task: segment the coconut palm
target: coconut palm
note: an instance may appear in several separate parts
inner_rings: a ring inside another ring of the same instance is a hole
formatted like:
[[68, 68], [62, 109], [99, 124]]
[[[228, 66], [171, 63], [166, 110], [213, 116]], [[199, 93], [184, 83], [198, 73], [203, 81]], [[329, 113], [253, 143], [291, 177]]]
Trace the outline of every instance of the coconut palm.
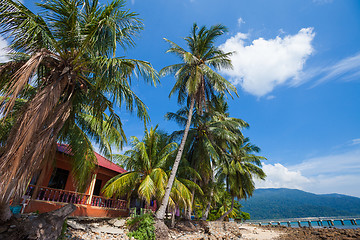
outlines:
[[240, 199], [245, 199], [251, 196], [255, 189], [254, 178], [261, 179], [265, 179], [266, 175], [261, 168], [261, 160], [265, 159], [264, 157], [258, 156], [254, 153], [257, 153], [261, 150], [255, 145], [249, 143], [249, 139], [246, 138], [237, 144], [233, 144], [230, 146], [229, 153], [225, 160], [219, 169], [218, 174], [218, 181], [225, 181], [227, 186], [227, 190], [231, 196], [231, 205], [229, 209], [221, 216], [217, 220], [221, 221], [233, 211], [235, 198]]
[[207, 100], [211, 98], [216, 92], [225, 93], [236, 92], [236, 88], [220, 75], [212, 69], [218, 70], [222, 68], [232, 68], [230, 57], [231, 53], [225, 53], [218, 48], [214, 46], [214, 41], [227, 30], [224, 26], [220, 25], [213, 26], [208, 29], [204, 26], [200, 28], [195, 23], [189, 36], [185, 38], [189, 51], [185, 50], [170, 40], [165, 39], [171, 46], [166, 52], [173, 53], [180, 57], [183, 62], [165, 67], [159, 72], [163, 76], [170, 74], [174, 74], [177, 81], [170, 93], [170, 97], [177, 92], [178, 94], [178, 102], [182, 103], [186, 100], [189, 105], [189, 111], [186, 124], [185, 129], [168, 183], [163, 200], [159, 209], [156, 214], [156, 218], [161, 220], [165, 217], [165, 212], [174, 179], [181, 159], [191, 122], [193, 111], [195, 105], [201, 116]]
[[[145, 131], [144, 139], [141, 141], [136, 137], [132, 137], [132, 141], [131, 143], [132, 149], [125, 152], [124, 155], [119, 154], [114, 156], [128, 171], [124, 173], [117, 175], [106, 183], [103, 189], [104, 195], [110, 197], [114, 196], [119, 197], [125, 197], [129, 198], [134, 191], [136, 191], [137, 195], [149, 205], [151, 200], [161, 201], [164, 195], [166, 185], [168, 180], [168, 176], [166, 170], [177, 148], [177, 143], [164, 140], [166, 134], [162, 134], [157, 131], [157, 127]], [[175, 205], [185, 207], [187, 207], [191, 198], [191, 192], [181, 180], [176, 178], [170, 196], [169, 206], [174, 209]]]
[[[189, 130], [189, 136], [190, 142], [188, 140], [185, 148], [186, 158], [195, 169], [203, 177], [199, 184], [207, 194], [201, 197], [201, 201], [206, 200], [203, 206], [205, 206], [203, 210], [202, 219], [207, 220], [212, 204], [217, 192], [215, 186], [218, 187], [217, 178], [215, 174], [218, 168], [223, 164], [227, 157], [233, 150], [228, 148], [231, 146], [237, 146], [238, 143], [243, 141], [244, 137], [241, 131], [249, 126], [246, 122], [238, 118], [230, 117], [228, 111], [228, 105], [224, 99], [224, 95], [220, 95], [212, 99], [207, 107], [208, 111], [199, 117], [196, 110], [193, 115], [192, 126]], [[176, 113], [169, 113], [165, 116], [183, 125], [185, 124], [188, 111], [185, 107]], [[181, 135], [184, 131], [177, 131], [172, 134], [176, 136]], [[260, 150], [257, 148], [253, 147], [253, 150]]]
[[[202, 115], [197, 114], [197, 111], [195, 111], [192, 118], [191, 127], [188, 134], [190, 140], [187, 143], [185, 147], [185, 158], [189, 163], [189, 164], [201, 177], [201, 181], [198, 183], [203, 187], [208, 188], [214, 183], [214, 166], [216, 166], [220, 160], [218, 156], [222, 154], [223, 145], [229, 142], [235, 143], [239, 137], [242, 137], [241, 129], [248, 126], [247, 123], [240, 119], [229, 117], [227, 111], [227, 105], [224, 100], [223, 96], [219, 96], [208, 104], [208, 111]], [[175, 113], [167, 113], [166, 118], [170, 120], [174, 120], [181, 125], [185, 125], [189, 109], [186, 106]], [[174, 137], [180, 137], [184, 131], [176, 131], [171, 135]], [[200, 178], [195, 175], [191, 175], [192, 172], [189, 171], [190, 177], [195, 181]], [[209, 191], [205, 191], [211, 195], [212, 195], [213, 189], [211, 187]], [[211, 205], [208, 205], [207, 210], [204, 216], [208, 214]], [[191, 209], [189, 209], [188, 216], [189, 219]], [[210, 204], [211, 198], [208, 203]], [[193, 192], [193, 198], [195, 193]]]
[[[134, 45], [133, 37], [141, 30], [142, 24], [136, 14], [124, 9], [124, 1], [116, 0], [101, 6], [97, 0], [55, 0], [37, 4], [41, 9], [40, 14], [35, 14], [18, 1], [5, 0], [0, 2], [0, 33], [11, 38], [11, 60], [0, 65], [0, 93], [4, 97], [0, 104], [0, 110], [7, 119], [24, 87], [30, 84], [36, 88], [36, 92], [22, 110], [6, 141], [6, 145], [0, 153], [0, 220], [7, 220], [2, 211], [12, 197], [23, 194], [29, 179], [41, 165], [51, 146], [54, 146], [60, 132], [67, 132], [72, 134], [64, 134], [74, 150], [81, 146], [82, 153], [92, 154], [90, 141], [86, 139], [78, 140], [83, 132], [96, 139], [96, 132], [105, 131], [104, 136], [115, 137], [110, 134], [112, 127], [121, 131], [116, 141], [120, 145], [126, 140], [121, 128], [121, 120], [114, 111], [114, 104], [120, 105], [124, 102], [127, 109], [131, 111], [137, 109], [138, 116], [146, 121], [148, 117], [145, 105], [130, 89], [131, 78], [134, 70], [146, 80], [154, 83], [158, 80], [156, 73], [148, 62], [115, 56], [118, 46], [125, 48]], [[90, 165], [82, 161], [78, 161], [76, 169]], [[92, 120], [90, 125], [83, 122], [91, 114]], [[109, 148], [105, 145], [101, 145], [103, 151]], [[90, 155], [87, 159], [83, 155], [82, 160], [93, 159]]]

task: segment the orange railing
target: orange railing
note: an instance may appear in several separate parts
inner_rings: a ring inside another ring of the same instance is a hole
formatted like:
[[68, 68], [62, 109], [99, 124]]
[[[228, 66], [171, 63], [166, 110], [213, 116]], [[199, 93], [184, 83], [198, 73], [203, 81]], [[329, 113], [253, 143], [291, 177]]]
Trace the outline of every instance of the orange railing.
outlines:
[[[82, 193], [65, 190], [45, 187], [39, 186], [37, 196], [34, 197], [34, 199], [39, 200], [56, 202], [60, 202], [78, 204], [87, 204], [88, 202], [93, 206], [109, 208], [120, 209], [127, 209], [127, 202], [124, 200], [112, 199], [99, 196], [92, 196], [91, 202], [89, 199], [90, 195]], [[30, 184], [25, 195], [30, 196], [34, 195], [35, 186]]]
[[[87, 194], [76, 192], [59, 189], [57, 189], [45, 187], [40, 186], [39, 189], [37, 196], [33, 197], [37, 200], [49, 201], [56, 202], [60, 202], [78, 204], [86, 204], [87, 201], [90, 196]], [[26, 193], [26, 195], [32, 195], [35, 187], [34, 185], [30, 185]]]
[[127, 202], [124, 200], [114, 199], [97, 196], [94, 195], [92, 198], [91, 205], [93, 206], [111, 208], [122, 209], [126, 209], [127, 207]]

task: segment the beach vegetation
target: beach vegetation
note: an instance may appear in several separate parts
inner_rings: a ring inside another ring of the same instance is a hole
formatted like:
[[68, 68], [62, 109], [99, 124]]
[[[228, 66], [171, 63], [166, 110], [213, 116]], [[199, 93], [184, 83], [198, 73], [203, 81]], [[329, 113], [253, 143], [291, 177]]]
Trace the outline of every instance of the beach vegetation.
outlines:
[[[168, 175], [178, 147], [178, 143], [171, 142], [169, 136], [165, 133], [158, 130], [157, 126], [154, 128], [146, 129], [142, 140], [141, 141], [136, 137], [132, 137], [131, 144], [131, 149], [122, 154], [114, 154], [112, 159], [116, 160], [127, 169], [127, 172], [118, 175], [108, 181], [103, 188], [104, 195], [110, 197], [126, 197], [128, 200], [133, 194], [146, 202], [147, 206], [150, 206], [150, 201], [155, 200], [161, 202], [164, 195], [165, 189], [168, 179]], [[175, 178], [168, 204], [171, 211], [175, 212], [176, 208], [186, 209], [190, 206], [191, 194], [190, 188], [199, 188], [196, 184], [189, 180], [184, 178]]]
[[131, 231], [127, 234], [129, 238], [134, 238], [138, 240], [155, 240], [156, 238], [155, 233], [154, 218], [152, 214], [147, 213], [142, 215], [131, 218], [127, 221], [127, 224], [130, 230]]
[[222, 25], [214, 25], [208, 29], [205, 26], [199, 27], [195, 22], [190, 33], [185, 39], [189, 51], [187, 51], [172, 41], [165, 39], [171, 46], [166, 53], [173, 53], [181, 59], [182, 63], [171, 65], [164, 68], [159, 72], [161, 76], [172, 74], [176, 77], [176, 82], [168, 97], [172, 97], [176, 92], [178, 96], [178, 102], [183, 105], [185, 102], [189, 109], [185, 128], [169, 179], [162, 202], [156, 214], [156, 218], [161, 220], [164, 219], [166, 207], [167, 207], [171, 190], [184, 149], [191, 123], [194, 107], [201, 114], [206, 111], [207, 102], [217, 93], [227, 93], [231, 94], [231, 91], [236, 94], [236, 88], [228, 81], [215, 71], [224, 68], [232, 68], [230, 57], [231, 52], [227, 53], [224, 52], [214, 45], [216, 39], [227, 31], [226, 27]]
[[10, 48], [9, 61], [0, 64], [0, 92], [2, 96], [0, 107], [3, 118], [9, 120], [19, 98], [27, 93], [27, 85], [36, 88], [19, 112], [0, 150], [0, 222], [9, 219], [8, 203], [10, 199], [23, 194], [31, 177], [42, 167], [47, 164], [44, 160], [55, 153], [57, 141], [63, 141], [69, 144], [74, 154], [74, 172], [79, 185], [87, 180], [96, 160], [91, 143], [99, 144], [101, 152], [111, 153], [111, 145], [122, 147], [126, 140], [121, 121], [114, 109], [115, 106], [122, 106], [129, 111], [136, 111], [138, 117], [145, 121], [149, 120], [145, 105], [130, 88], [133, 73], [137, 72], [145, 81], [155, 85], [158, 81], [157, 74], [149, 62], [121, 57], [116, 57], [116, 52], [135, 45], [134, 37], [142, 30], [143, 25], [137, 14], [126, 9], [123, 0], [114, 0], [104, 5], [95, 0], [91, 1], [73, 0], [57, 0], [38, 3], [39, 14], [34, 13], [19, 1], [5, 0], [0, 2], [0, 19], [1, 35], [8, 37], [11, 43]]

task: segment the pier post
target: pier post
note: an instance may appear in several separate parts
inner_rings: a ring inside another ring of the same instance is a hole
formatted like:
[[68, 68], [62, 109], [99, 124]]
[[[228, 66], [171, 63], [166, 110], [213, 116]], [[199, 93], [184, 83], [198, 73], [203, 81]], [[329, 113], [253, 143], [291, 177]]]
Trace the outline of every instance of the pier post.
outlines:
[[323, 226], [323, 224], [322, 220], [319, 220], [321, 226]]
[[281, 224], [280, 222], [277, 223], [279, 227]]
[[353, 219], [354, 225], [357, 225], [356, 219]]
[[318, 226], [320, 226], [320, 220], [317, 221]]
[[310, 227], [312, 227], [311, 222], [312, 221], [308, 221], [309, 228]]
[[287, 223], [288, 227], [291, 227], [291, 222], [289, 220]]
[[301, 223], [302, 222], [298, 221], [298, 226], [301, 227]]
[[344, 220], [342, 218], [340, 221], [342, 225], [346, 225], [344, 223]]
[[331, 225], [334, 226], [334, 221], [332, 220], [330, 220]]
[[262, 226], [261, 222], [259, 222], [259, 226]]

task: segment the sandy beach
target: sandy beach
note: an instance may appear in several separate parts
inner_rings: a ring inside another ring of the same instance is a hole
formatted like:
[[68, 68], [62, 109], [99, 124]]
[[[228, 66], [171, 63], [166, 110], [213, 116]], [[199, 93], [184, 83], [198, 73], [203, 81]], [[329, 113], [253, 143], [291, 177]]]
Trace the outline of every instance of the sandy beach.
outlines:
[[285, 233], [279, 229], [267, 229], [248, 224], [241, 224], [241, 226], [239, 227], [241, 234], [242, 234], [241, 239], [252, 240], [259, 240], [276, 239], [282, 235], [286, 234]]

